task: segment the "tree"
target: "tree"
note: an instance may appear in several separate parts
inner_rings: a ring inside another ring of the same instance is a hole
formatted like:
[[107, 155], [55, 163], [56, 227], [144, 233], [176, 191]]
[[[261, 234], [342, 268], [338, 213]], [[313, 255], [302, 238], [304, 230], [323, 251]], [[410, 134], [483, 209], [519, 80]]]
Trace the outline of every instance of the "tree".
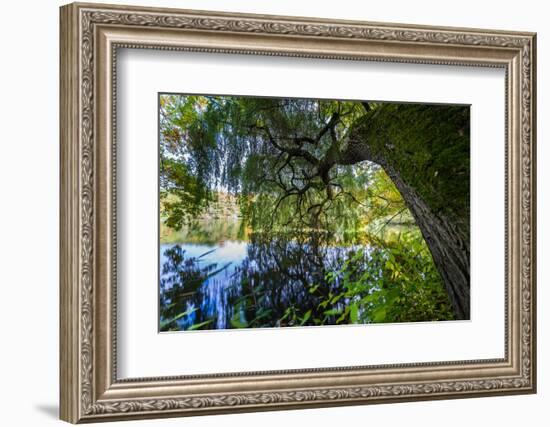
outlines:
[[337, 227], [360, 226], [364, 209], [349, 209], [350, 203], [368, 208], [379, 194], [373, 194], [370, 187], [374, 176], [385, 172], [401, 195], [405, 206], [389, 201], [394, 213], [410, 212], [425, 239], [458, 319], [469, 319], [469, 109], [462, 106], [427, 105], [319, 100], [200, 96], [169, 96], [161, 98], [161, 145], [161, 184], [164, 196], [178, 193], [177, 201], [165, 204], [169, 220], [174, 227], [179, 226], [208, 204], [212, 197], [211, 188], [224, 186], [240, 196], [243, 215], [258, 229], [319, 229], [341, 232]]

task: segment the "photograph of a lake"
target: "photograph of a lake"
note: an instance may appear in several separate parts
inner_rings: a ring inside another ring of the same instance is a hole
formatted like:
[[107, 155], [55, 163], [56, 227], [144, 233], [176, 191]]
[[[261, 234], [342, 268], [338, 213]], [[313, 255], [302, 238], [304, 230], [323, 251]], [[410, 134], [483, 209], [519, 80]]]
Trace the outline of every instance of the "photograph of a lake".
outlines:
[[464, 106], [202, 95], [160, 94], [159, 327], [160, 331], [288, 327], [453, 320], [469, 318], [469, 107]]
[[[339, 305], [335, 297], [330, 310], [324, 310], [323, 301], [331, 294], [337, 295], [341, 290], [336, 276], [329, 285], [328, 274], [343, 268], [344, 262], [366, 263], [369, 251], [363, 246], [328, 246], [322, 235], [303, 235], [298, 239], [282, 235], [263, 236], [259, 235], [238, 236], [240, 222], [227, 218], [208, 220], [208, 226], [214, 226], [218, 234], [206, 233], [216, 237], [216, 241], [202, 241], [196, 237], [204, 233], [206, 226], [203, 222], [194, 225], [194, 230], [200, 232], [174, 243], [165, 243], [160, 245], [161, 291], [165, 294], [167, 302], [174, 303], [179, 299], [173, 292], [173, 283], [185, 282], [187, 292], [196, 284], [195, 298], [180, 298], [180, 305], [165, 305], [163, 309], [180, 328], [187, 329], [210, 319], [216, 330], [270, 322], [272, 326], [283, 326], [289, 324], [304, 325], [317, 312], [316, 307], [320, 304], [325, 317], [331, 318], [334, 325], [349, 304], [349, 298], [342, 298]], [[306, 313], [303, 317], [296, 322], [297, 313]], [[255, 307], [254, 311], [243, 309], [248, 306]], [[232, 309], [236, 305], [242, 308], [236, 312]], [[184, 316], [177, 318], [180, 313], [189, 313]], [[199, 322], [197, 312], [202, 314]], [[358, 319], [360, 313], [356, 313], [354, 318]], [[314, 285], [324, 283], [323, 287]], [[224, 228], [228, 223], [232, 226]]]

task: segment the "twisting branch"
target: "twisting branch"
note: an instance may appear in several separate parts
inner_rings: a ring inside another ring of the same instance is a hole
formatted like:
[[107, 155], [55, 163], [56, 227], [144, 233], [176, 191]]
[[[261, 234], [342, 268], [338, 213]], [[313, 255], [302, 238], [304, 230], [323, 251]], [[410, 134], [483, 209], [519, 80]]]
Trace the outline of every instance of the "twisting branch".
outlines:
[[319, 160], [313, 155], [309, 152], [300, 148], [292, 147], [286, 147], [279, 144], [273, 136], [268, 128], [264, 126], [255, 125], [251, 125], [250, 128], [259, 130], [264, 132], [268, 139], [271, 144], [280, 151], [282, 151], [292, 156], [297, 157], [301, 157], [308, 162], [315, 166], [319, 163]]
[[[341, 117], [340, 112], [334, 112], [328, 121], [317, 133], [315, 137], [305, 136], [283, 137], [274, 135], [268, 126], [253, 123], [249, 128], [264, 137], [279, 153], [274, 163], [273, 178], [265, 181], [273, 183], [282, 190], [282, 195], [277, 198], [270, 222], [272, 227], [280, 208], [287, 199], [294, 199], [296, 215], [288, 220], [288, 225], [297, 220], [303, 223], [318, 227], [324, 210], [332, 205], [334, 198], [344, 193], [355, 202], [362, 205], [351, 193], [344, 192], [343, 188], [331, 176], [331, 171], [341, 157], [339, 140], [336, 129]], [[301, 146], [305, 143], [317, 145], [327, 134], [330, 138], [330, 144], [320, 159]], [[297, 171], [294, 160], [298, 158], [307, 163]], [[311, 201], [310, 190], [315, 190], [319, 193]], [[335, 195], [334, 188], [340, 188], [340, 192]], [[325, 197], [317, 197], [323, 193], [327, 193]], [[281, 141], [287, 141], [286, 145]], [[294, 143], [290, 147], [288, 143]]]

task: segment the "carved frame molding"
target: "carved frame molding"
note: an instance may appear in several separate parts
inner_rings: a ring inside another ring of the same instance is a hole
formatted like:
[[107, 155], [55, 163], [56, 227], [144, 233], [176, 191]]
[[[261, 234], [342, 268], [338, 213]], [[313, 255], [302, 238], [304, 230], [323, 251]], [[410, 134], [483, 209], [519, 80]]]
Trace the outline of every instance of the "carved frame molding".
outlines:
[[[76, 422], [354, 404], [535, 392], [536, 377], [535, 304], [535, 34], [343, 21], [87, 4], [73, 4], [61, 7], [61, 129], [61, 200], [60, 273], [61, 419]], [[116, 123], [116, 50], [121, 47], [290, 56], [338, 59], [503, 67], [507, 72], [506, 164], [506, 338], [504, 359], [416, 364], [213, 375], [205, 376], [116, 380], [116, 186], [114, 180], [116, 161], [114, 146]]]

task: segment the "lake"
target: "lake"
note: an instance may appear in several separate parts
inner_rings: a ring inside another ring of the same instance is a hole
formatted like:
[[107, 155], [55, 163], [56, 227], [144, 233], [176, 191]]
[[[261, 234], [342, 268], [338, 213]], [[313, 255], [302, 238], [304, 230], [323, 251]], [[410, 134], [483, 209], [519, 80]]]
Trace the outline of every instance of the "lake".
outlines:
[[[329, 245], [322, 233], [262, 234], [247, 234], [245, 239], [238, 239], [238, 224], [223, 228], [226, 232], [219, 233], [220, 224], [209, 224], [210, 233], [204, 233], [200, 225], [189, 231], [178, 234], [172, 242], [160, 244], [160, 317], [161, 330], [216, 329], [310, 325], [326, 307], [318, 307], [343, 290], [340, 278], [326, 279], [329, 273], [341, 270], [343, 265], [358, 254], [357, 247]], [[339, 315], [350, 301], [343, 298], [331, 303], [330, 308], [334, 313], [325, 316], [325, 324], [337, 321]], [[369, 251], [361, 251], [361, 260], [355, 259], [355, 263], [364, 265]], [[210, 242], [200, 243], [200, 234], [209, 236]], [[218, 234], [213, 238], [212, 228], [218, 229]]]
[[[202, 285], [203, 299], [200, 307], [208, 316], [216, 318], [216, 329], [226, 329], [227, 290], [235, 273], [236, 269], [247, 256], [247, 243], [242, 241], [229, 241], [213, 245], [191, 243], [167, 244], [160, 244], [161, 281], [169, 276], [169, 271], [162, 275], [162, 266], [170, 265], [170, 250], [177, 246], [181, 247], [188, 259], [200, 259], [197, 263], [204, 265], [227, 265], [226, 268], [204, 279]], [[188, 319], [180, 319], [178, 325], [182, 328], [193, 323], [195, 316], [191, 315]], [[186, 310], [194, 307], [194, 303], [190, 301], [185, 307]], [[173, 283], [168, 283], [165, 289], [171, 289]], [[204, 253], [208, 255], [201, 257]]]

